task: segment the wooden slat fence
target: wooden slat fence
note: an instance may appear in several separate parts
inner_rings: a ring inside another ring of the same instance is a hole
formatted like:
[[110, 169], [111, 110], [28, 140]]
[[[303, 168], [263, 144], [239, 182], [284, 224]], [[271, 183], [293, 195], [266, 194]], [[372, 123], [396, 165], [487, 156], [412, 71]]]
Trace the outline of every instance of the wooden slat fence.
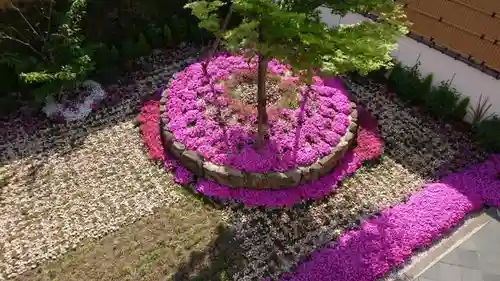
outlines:
[[413, 24], [410, 29], [414, 34], [422, 36], [438, 45], [445, 47], [468, 58], [495, 70], [500, 71], [500, 0], [402, 0], [406, 5], [405, 10], [409, 19]]

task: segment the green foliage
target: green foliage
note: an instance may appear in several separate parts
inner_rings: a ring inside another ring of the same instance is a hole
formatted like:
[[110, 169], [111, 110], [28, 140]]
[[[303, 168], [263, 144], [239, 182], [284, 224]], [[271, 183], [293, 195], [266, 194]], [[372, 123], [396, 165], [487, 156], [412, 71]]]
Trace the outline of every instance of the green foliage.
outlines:
[[479, 101], [475, 107], [470, 106], [470, 110], [472, 118], [472, 124], [473, 126], [477, 126], [480, 122], [486, 119], [493, 117], [493, 114], [487, 115], [492, 105], [489, 101], [489, 99], [487, 96], [484, 100], [482, 95], [480, 95]]
[[137, 50], [139, 55], [141, 56], [148, 55], [151, 51], [151, 47], [148, 42], [145, 36], [141, 33], [139, 36], [137, 44]]
[[433, 89], [425, 104], [425, 109], [429, 112], [436, 116], [438, 116], [448, 120], [452, 119], [456, 108], [461, 97], [455, 89], [450, 87], [448, 83], [443, 82], [437, 87], [433, 88]]
[[162, 46], [162, 33], [163, 33], [162, 29], [152, 24], [151, 23], [148, 27], [147, 32], [147, 36], [149, 40], [150, 44], [150, 45], [152, 48], [156, 48]]
[[[9, 47], [10, 51], [0, 59], [0, 64], [5, 64], [13, 68], [22, 83], [31, 86], [35, 101], [42, 102], [48, 97], [58, 93], [61, 89], [73, 87], [86, 79], [89, 74], [94, 71], [95, 65], [91, 59], [96, 49], [96, 45], [86, 43], [80, 26], [86, 14], [87, 2], [83, 0], [75, 0], [70, 2], [64, 13], [52, 11], [53, 2], [41, 4], [51, 5], [44, 17], [48, 22], [44, 30], [39, 31], [34, 27], [40, 27], [42, 19], [30, 20], [15, 5], [11, 9], [24, 21], [32, 33], [29, 38], [25, 36], [14, 27], [7, 27], [0, 31], [0, 43], [5, 47]], [[20, 48], [16, 48], [10, 43], [18, 43]]]
[[[135, 1], [123, 0], [101, 1], [69, 0], [56, 1], [31, 1], [20, 9], [15, 6], [11, 9], [0, 11], [0, 50], [2, 54], [0, 60], [0, 101], [4, 104], [15, 104], [11, 100], [15, 99], [43, 101], [49, 96], [59, 93], [61, 89], [69, 89], [90, 77], [100, 82], [113, 82], [123, 61], [135, 58], [142, 54], [148, 54], [143, 50], [164, 45], [166, 40], [171, 46], [175, 45], [171, 32], [169, 38], [164, 38], [164, 25], [171, 22], [174, 14], [180, 24], [178, 29], [182, 35], [180, 41], [189, 40], [189, 36], [199, 37], [196, 30], [186, 28], [197, 25], [197, 20], [182, 8], [187, 0], [172, 0], [161, 2], [154, 0]], [[145, 35], [149, 48], [144, 44], [139, 44], [141, 33]], [[11, 95], [10, 92], [22, 92], [22, 95]]]
[[[279, 59], [292, 66], [295, 72], [301, 72], [306, 80], [310, 80], [314, 70], [320, 70], [326, 74], [336, 75], [356, 70], [364, 74], [382, 67], [391, 65], [390, 51], [396, 48], [395, 39], [407, 32], [405, 17], [400, 6], [391, 0], [361, 0], [338, 3], [338, 1], [287, 1], [255, 0], [233, 0], [232, 4], [235, 11], [243, 17], [242, 23], [225, 31], [222, 35], [229, 50], [252, 49], [266, 57]], [[368, 8], [379, 15], [379, 19], [374, 22], [367, 21], [354, 25], [344, 25], [337, 28], [328, 28], [320, 19], [316, 8], [322, 5], [326, 5], [334, 8], [333, 13], [343, 13], [347, 11], [364, 11]], [[221, 5], [221, 1], [196, 1], [185, 6], [200, 20], [200, 25], [216, 35], [220, 32], [219, 19], [216, 11]]]
[[163, 37], [164, 41], [167, 46], [172, 46], [174, 43], [172, 35], [172, 32], [168, 24], [165, 24], [163, 28]]
[[433, 79], [432, 75], [428, 75], [422, 80], [421, 76], [419, 72], [419, 65], [417, 64], [412, 67], [407, 67], [397, 63], [392, 70], [389, 76], [388, 82], [391, 87], [398, 95], [404, 101], [416, 104], [421, 104], [425, 102], [431, 90], [432, 79]]
[[477, 141], [483, 145], [487, 149], [492, 152], [496, 153], [500, 153], [500, 117], [494, 116], [491, 118], [483, 121], [479, 123], [477, 127], [475, 127], [475, 133], [474, 135]]
[[135, 58], [139, 56], [140, 56], [140, 51], [138, 48], [138, 44], [137, 44], [131, 39], [129, 38], [124, 41], [123, 42], [121, 49], [121, 53], [122, 53], [124, 57], [131, 59], [131, 58]]
[[460, 95], [455, 88], [451, 87], [450, 82], [443, 82], [437, 87], [432, 86], [433, 77], [431, 73], [424, 78], [420, 75], [418, 62], [414, 67], [407, 67], [400, 64], [402, 63], [396, 63], [388, 78], [388, 84], [402, 100], [414, 104], [423, 106], [425, 111], [437, 117], [447, 120], [451, 120], [462, 121], [467, 113], [470, 101], [468, 98], [461, 99]]
[[460, 101], [453, 111], [452, 116], [451, 116], [453, 120], [459, 121], [464, 120], [464, 119], [467, 114], [467, 110], [469, 107], [470, 103], [470, 99], [471, 98], [467, 97], [460, 100]]
[[171, 25], [170, 25], [172, 33], [172, 37], [175, 44], [178, 44], [182, 42], [187, 39], [188, 33], [187, 35], [188, 29], [188, 27], [185, 19], [177, 16], [173, 16], [171, 21]]

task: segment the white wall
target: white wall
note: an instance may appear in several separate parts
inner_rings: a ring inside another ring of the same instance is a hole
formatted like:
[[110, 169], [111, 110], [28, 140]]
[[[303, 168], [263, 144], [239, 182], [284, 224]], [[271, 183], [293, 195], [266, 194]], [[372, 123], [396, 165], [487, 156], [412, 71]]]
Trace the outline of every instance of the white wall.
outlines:
[[[462, 95], [470, 97], [472, 106], [476, 106], [482, 93], [483, 100], [487, 97], [492, 105], [489, 113], [495, 113], [500, 115], [500, 81], [466, 64], [405, 36], [398, 40], [398, 49], [392, 52], [393, 57], [404, 64], [410, 66], [414, 66], [418, 59], [421, 63], [420, 68], [421, 74], [426, 75], [432, 73], [434, 78], [434, 84], [438, 85], [442, 81], [450, 80], [454, 76], [452, 84]], [[368, 19], [358, 14], [348, 14], [342, 18], [337, 15], [332, 15], [327, 9], [321, 8], [320, 12], [325, 23], [330, 26], [334, 26], [339, 24], [354, 24]], [[466, 121], [471, 121], [470, 116], [466, 116]]]

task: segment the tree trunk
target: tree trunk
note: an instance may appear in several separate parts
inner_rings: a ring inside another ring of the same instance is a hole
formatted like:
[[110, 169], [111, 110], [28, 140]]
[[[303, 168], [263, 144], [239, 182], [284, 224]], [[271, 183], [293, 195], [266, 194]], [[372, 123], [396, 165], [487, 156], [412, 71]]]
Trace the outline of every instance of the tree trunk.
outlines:
[[[268, 117], [266, 107], [267, 100], [266, 95], [266, 80], [267, 72], [268, 60], [263, 54], [259, 54], [258, 71], [258, 80], [257, 84], [258, 88], [257, 93], [257, 102], [258, 124], [258, 140], [257, 144], [259, 148], [263, 147], [265, 143], [265, 139], [267, 128]], [[262, 26], [259, 26], [259, 41], [262, 40]]]
[[258, 124], [258, 147], [263, 147], [265, 141], [265, 137], [267, 129], [267, 125], [268, 119], [266, 105], [267, 107], [266, 88], [266, 80], [268, 60], [263, 56], [259, 53], [258, 74], [258, 80], [257, 87], [258, 85], [257, 96], [257, 102]]
[[[208, 75], [207, 70], [209, 61], [210, 61], [217, 50], [218, 46], [219, 46], [221, 41], [221, 38], [218, 34], [208, 54], [208, 61], [206, 61], [202, 62], [202, 69], [205, 76], [207, 76]], [[222, 33], [226, 31], [228, 25], [233, 12], [233, 4], [230, 4], [228, 13], [227, 13], [220, 31]]]

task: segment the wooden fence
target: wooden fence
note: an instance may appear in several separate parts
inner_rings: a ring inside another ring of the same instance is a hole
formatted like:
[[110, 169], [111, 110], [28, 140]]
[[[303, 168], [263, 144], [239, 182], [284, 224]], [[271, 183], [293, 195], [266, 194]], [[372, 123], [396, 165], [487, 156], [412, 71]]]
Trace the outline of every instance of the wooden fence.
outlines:
[[412, 33], [423, 37], [442, 47], [447, 48], [469, 59], [493, 69], [500, 71], [500, 0], [402, 0], [401, 2], [405, 3], [405, 8], [408, 18], [413, 24], [411, 28]]

